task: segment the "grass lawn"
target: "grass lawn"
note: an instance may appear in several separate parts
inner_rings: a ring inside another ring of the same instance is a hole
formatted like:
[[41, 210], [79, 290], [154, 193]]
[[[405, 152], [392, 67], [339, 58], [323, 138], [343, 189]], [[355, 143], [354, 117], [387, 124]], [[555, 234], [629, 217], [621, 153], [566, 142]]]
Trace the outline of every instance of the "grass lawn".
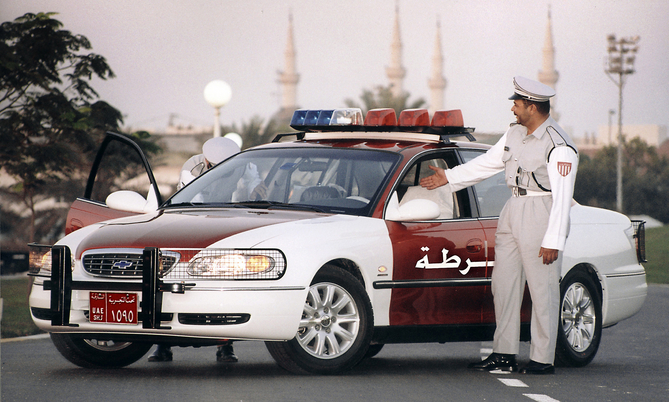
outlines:
[[646, 230], [646, 256], [647, 262], [643, 264], [647, 273], [647, 282], [654, 283], [669, 284], [669, 224], [665, 226]]
[[[43, 332], [34, 325], [31, 319], [28, 306], [28, 295], [30, 279], [26, 277], [8, 279], [2, 278], [0, 282], [0, 296], [3, 300], [3, 307], [1, 327], [1, 338], [7, 338], [37, 334]], [[646, 230], [646, 252], [648, 262], [643, 264], [646, 269], [648, 283], [669, 284], [669, 238], [669, 225], [663, 227]]]
[[28, 304], [28, 297], [30, 282], [30, 278], [25, 277], [7, 279], [3, 277], [0, 282], [0, 295], [3, 301], [3, 306], [1, 328], [1, 338], [9, 338], [42, 333], [33, 323], [30, 314]]

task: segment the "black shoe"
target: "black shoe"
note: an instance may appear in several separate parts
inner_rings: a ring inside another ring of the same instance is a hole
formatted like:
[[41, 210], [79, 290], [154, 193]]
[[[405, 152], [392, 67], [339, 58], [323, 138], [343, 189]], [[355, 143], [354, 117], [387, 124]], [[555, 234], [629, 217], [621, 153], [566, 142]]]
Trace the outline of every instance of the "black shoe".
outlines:
[[505, 354], [493, 353], [487, 358], [480, 362], [468, 364], [468, 368], [483, 371], [501, 370], [502, 371], [513, 372], [518, 370], [518, 364], [517, 366], [515, 355], [511, 354]]
[[556, 368], [551, 364], [547, 364], [541, 363], [531, 360], [526, 366], [521, 368], [520, 373], [525, 374], [554, 374]]
[[148, 359], [149, 362], [168, 362], [173, 360], [173, 354], [170, 346], [165, 346], [158, 344], [154, 352]]
[[234, 363], [238, 362], [238, 359], [234, 353], [233, 347], [231, 341], [230, 343], [218, 347], [218, 350], [216, 354], [217, 362]]

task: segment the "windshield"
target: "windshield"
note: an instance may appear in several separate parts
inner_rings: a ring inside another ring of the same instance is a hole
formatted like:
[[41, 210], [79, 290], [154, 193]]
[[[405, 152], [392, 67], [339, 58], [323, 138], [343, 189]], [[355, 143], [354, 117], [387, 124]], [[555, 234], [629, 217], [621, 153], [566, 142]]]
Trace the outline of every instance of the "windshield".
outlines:
[[189, 205], [197, 206], [224, 205], [263, 208], [278, 208], [307, 209], [325, 212], [367, 215], [399, 159], [399, 154], [382, 151], [335, 148], [306, 148], [260, 149], [243, 152], [221, 163], [195, 180], [167, 201], [165, 207]]

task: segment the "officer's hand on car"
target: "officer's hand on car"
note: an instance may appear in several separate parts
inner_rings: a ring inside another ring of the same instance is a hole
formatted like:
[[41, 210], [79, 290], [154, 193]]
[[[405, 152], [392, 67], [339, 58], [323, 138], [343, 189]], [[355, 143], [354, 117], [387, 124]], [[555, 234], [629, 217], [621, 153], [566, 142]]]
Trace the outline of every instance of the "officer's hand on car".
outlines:
[[444, 185], [448, 183], [448, 179], [447, 179], [445, 174], [445, 170], [437, 167], [431, 166], [427, 166], [436, 173], [420, 180], [420, 185], [425, 188], [431, 190]]

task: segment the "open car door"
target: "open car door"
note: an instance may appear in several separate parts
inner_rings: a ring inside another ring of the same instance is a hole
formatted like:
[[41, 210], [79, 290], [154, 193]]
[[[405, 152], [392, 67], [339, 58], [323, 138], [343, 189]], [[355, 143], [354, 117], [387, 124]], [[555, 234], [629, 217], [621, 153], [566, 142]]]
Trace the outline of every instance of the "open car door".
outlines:
[[91, 169], [83, 197], [77, 198], [71, 206], [67, 216], [65, 233], [68, 234], [85, 226], [105, 220], [148, 212], [155, 211], [163, 201], [157, 183], [145, 154], [136, 142], [124, 135], [108, 132], [99, 149]]

